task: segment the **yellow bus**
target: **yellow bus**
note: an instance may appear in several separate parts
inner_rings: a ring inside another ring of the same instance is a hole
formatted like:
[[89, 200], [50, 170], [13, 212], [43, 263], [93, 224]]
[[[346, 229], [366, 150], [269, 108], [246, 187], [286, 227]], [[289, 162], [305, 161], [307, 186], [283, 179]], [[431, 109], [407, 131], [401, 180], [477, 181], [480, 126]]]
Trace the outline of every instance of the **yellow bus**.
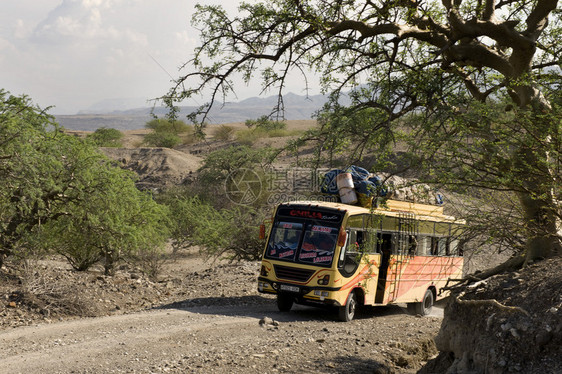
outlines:
[[425, 315], [431, 312], [434, 301], [447, 295], [442, 289], [449, 280], [462, 277], [463, 259], [458, 237], [464, 222], [444, 214], [442, 207], [417, 203], [389, 200], [384, 207], [368, 209], [362, 207], [330, 202], [302, 202], [284, 203], [277, 206], [264, 251], [258, 283], [258, 292], [277, 295], [277, 306], [280, 311], [289, 311], [294, 304], [337, 307], [341, 321], [349, 321], [353, 319], [358, 305], [381, 305], [406, 303], [410, 312]]

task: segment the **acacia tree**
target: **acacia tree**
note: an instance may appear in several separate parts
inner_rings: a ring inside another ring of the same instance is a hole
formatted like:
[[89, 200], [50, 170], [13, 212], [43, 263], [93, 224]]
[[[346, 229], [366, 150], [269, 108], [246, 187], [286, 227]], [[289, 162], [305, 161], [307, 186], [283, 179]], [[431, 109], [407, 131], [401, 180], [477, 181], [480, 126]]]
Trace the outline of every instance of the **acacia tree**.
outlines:
[[[560, 141], [560, 125], [552, 95], [557, 90], [560, 80], [560, 9], [557, 0], [446, 0], [436, 1], [398, 0], [273, 0], [240, 5], [238, 15], [229, 16], [220, 6], [199, 6], [193, 17], [194, 25], [200, 27], [201, 45], [184, 67], [190, 71], [179, 78], [166, 99], [170, 104], [211, 90], [211, 102], [198, 111], [203, 123], [210, 107], [234, 91], [233, 78], [241, 76], [247, 83], [260, 71], [263, 90], [278, 89], [279, 95], [278, 110], [283, 110], [282, 91], [291, 72], [302, 72], [305, 90], [308, 70], [317, 73], [326, 92], [330, 92], [335, 106], [342, 93], [350, 90], [351, 103], [347, 111], [371, 110], [371, 132], [394, 135], [399, 128], [417, 145], [411, 157], [419, 165], [431, 166], [427, 173], [438, 180], [487, 189], [509, 191], [515, 195], [522, 213], [526, 255], [517, 258], [517, 266], [523, 261], [560, 254], [560, 238], [557, 233], [557, 222], [560, 217], [557, 202], [557, 167]], [[343, 139], [355, 134], [349, 126], [332, 127], [327, 130], [337, 129]]]
[[131, 173], [121, 169], [97, 150], [91, 143], [63, 133], [51, 117], [25, 97], [15, 97], [0, 89], [0, 267], [9, 256], [20, 255], [25, 258], [34, 250], [56, 251], [66, 256], [77, 269], [84, 270], [99, 258], [104, 256], [106, 273], [110, 273], [115, 262], [124, 255], [133, 255], [143, 251], [154, 251], [164, 244], [168, 234], [168, 210], [154, 201], [149, 193], [140, 191], [136, 187]]

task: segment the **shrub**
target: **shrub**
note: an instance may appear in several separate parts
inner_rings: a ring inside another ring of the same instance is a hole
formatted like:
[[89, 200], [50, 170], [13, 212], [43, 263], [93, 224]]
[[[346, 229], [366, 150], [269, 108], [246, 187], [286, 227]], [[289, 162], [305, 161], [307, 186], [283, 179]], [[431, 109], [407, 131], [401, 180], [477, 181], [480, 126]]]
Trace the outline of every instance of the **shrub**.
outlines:
[[232, 146], [227, 148], [221, 149], [213, 152], [208, 155], [203, 162], [203, 164], [199, 170], [199, 178], [205, 185], [214, 184], [218, 182], [225, 181], [229, 174], [235, 171], [243, 168], [252, 169], [256, 169], [263, 168], [271, 163], [276, 155], [275, 150], [269, 148], [255, 149], [245, 146]]
[[144, 139], [144, 143], [149, 146], [155, 147], [159, 147], [172, 148], [183, 142], [179, 135], [171, 132], [153, 132], [146, 135]]
[[284, 130], [287, 126], [285, 122], [270, 120], [268, 116], [262, 116], [256, 120], [246, 120], [245, 124], [249, 128], [261, 129], [266, 131], [279, 130]]
[[155, 132], [164, 132], [168, 133], [181, 134], [185, 133], [192, 132], [193, 128], [189, 125], [182, 121], [178, 120], [173, 120], [173, 121], [166, 119], [157, 118], [150, 121], [144, 126], [148, 129], [152, 129]]
[[262, 138], [281, 137], [300, 134], [302, 131], [289, 131], [286, 129], [287, 125], [285, 122], [269, 120], [267, 116], [263, 116], [256, 120], [247, 120], [245, 123], [249, 130], [238, 131], [236, 134], [236, 139], [239, 144], [251, 146], [258, 140]]
[[213, 134], [213, 135], [216, 140], [227, 141], [231, 140], [234, 136], [235, 130], [233, 127], [225, 125], [220, 125], [219, 127], [214, 129]]
[[282, 137], [290, 136], [296, 134], [293, 132], [291, 132], [285, 129], [279, 129], [277, 130], [273, 130], [268, 132], [268, 136], [271, 138]]
[[172, 213], [172, 219], [176, 224], [172, 234], [175, 249], [190, 245], [197, 245], [201, 247], [206, 255], [210, 257], [224, 257], [234, 260], [255, 260], [260, 257], [264, 243], [259, 237], [259, 225], [263, 220], [264, 216], [251, 207], [245, 206], [230, 208], [216, 209], [211, 203], [203, 201], [197, 196], [182, 196], [178, 194], [171, 194], [160, 197], [162, 203], [168, 205]]
[[190, 128], [188, 131], [177, 135], [181, 138], [181, 144], [187, 145], [195, 143], [199, 138], [198, 134], [197, 134], [193, 128]]
[[263, 138], [267, 135], [262, 131], [258, 131], [254, 130], [243, 130], [236, 132], [236, 142], [244, 146], [252, 146], [258, 139]]
[[172, 148], [180, 144], [190, 144], [196, 141], [196, 135], [193, 127], [182, 121], [176, 120], [172, 121], [167, 119], [153, 119], [146, 124], [145, 127], [154, 131], [145, 136], [144, 140], [144, 144], [155, 147], [161, 147]]
[[102, 127], [97, 129], [94, 133], [88, 135], [87, 138], [91, 140], [96, 145], [102, 147], [121, 147], [122, 145], [121, 139], [123, 138], [123, 133], [117, 129], [109, 128]]
[[106, 274], [112, 274], [115, 266], [119, 261], [134, 259], [141, 253], [145, 254], [149, 252], [159, 254], [169, 234], [169, 211], [166, 206], [157, 204], [150, 193], [140, 191], [136, 188], [130, 172], [112, 166], [110, 162], [98, 163], [96, 173], [91, 175], [89, 190], [84, 192], [83, 200], [78, 204], [70, 204], [65, 207], [65, 214], [54, 221], [48, 222], [42, 225], [44, 245], [63, 255], [76, 270], [86, 270], [98, 260], [103, 260]]

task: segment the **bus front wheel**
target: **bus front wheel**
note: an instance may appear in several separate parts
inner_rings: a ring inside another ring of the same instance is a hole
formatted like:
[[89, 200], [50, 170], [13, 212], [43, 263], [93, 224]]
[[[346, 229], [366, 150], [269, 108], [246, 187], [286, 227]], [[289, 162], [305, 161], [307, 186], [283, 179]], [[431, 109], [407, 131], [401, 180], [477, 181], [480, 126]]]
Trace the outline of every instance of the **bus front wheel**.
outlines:
[[347, 300], [345, 305], [339, 307], [339, 318], [341, 321], [348, 322], [352, 320], [353, 320], [356, 311], [357, 305], [357, 300], [354, 292], [351, 292]]
[[434, 301], [433, 293], [429, 288], [425, 293], [422, 302], [412, 303], [408, 304], [408, 310], [418, 315], [425, 316], [431, 313]]
[[292, 307], [294, 302], [294, 298], [290, 295], [282, 293], [278, 293], [277, 298], [277, 304], [279, 311], [284, 312], [286, 312], [290, 311]]

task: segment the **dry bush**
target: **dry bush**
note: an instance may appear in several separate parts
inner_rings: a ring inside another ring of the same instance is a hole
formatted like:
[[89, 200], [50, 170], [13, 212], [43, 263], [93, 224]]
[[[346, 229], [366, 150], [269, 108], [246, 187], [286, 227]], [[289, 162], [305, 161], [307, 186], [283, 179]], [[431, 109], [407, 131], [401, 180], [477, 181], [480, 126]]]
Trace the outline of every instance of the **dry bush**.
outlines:
[[167, 258], [166, 254], [160, 251], [148, 250], [144, 250], [132, 256], [131, 263], [137, 268], [151, 280], [156, 281], [168, 257]]
[[199, 141], [200, 140], [194, 129], [191, 126], [189, 129], [179, 135], [183, 145], [190, 145], [195, 143]]
[[233, 139], [235, 133], [235, 129], [233, 127], [225, 125], [221, 125], [213, 130], [213, 135], [216, 140], [225, 141], [229, 141]]
[[237, 132], [236, 133], [236, 140], [239, 144], [247, 146], [252, 146], [258, 139], [266, 137], [266, 132], [264, 131], [263, 131], [251, 129], [247, 130], [241, 130]]
[[16, 292], [11, 295], [12, 300], [31, 309], [36, 309], [42, 314], [47, 317], [51, 315], [61, 315], [88, 317], [92, 317], [98, 315], [99, 311], [83, 292], [77, 292], [75, 285], [72, 282], [64, 281], [64, 274], [49, 274], [34, 262], [26, 262], [26, 264], [21, 270], [20, 277], [22, 286], [20, 291]]

